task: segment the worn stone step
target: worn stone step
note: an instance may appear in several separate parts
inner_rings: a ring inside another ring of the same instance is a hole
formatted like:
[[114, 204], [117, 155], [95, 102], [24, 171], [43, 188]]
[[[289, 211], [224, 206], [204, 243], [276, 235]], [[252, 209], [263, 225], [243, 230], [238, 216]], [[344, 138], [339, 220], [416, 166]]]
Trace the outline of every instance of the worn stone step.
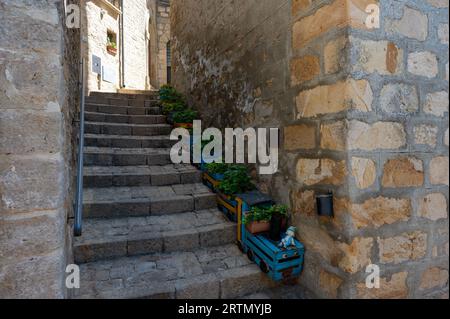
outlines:
[[105, 123], [97, 122], [86, 122], [85, 133], [90, 134], [98, 134], [136, 136], [147, 136], [166, 135], [170, 134], [172, 130], [172, 126], [165, 124], [151, 124], [147, 125], [135, 124]]
[[85, 106], [85, 112], [93, 112], [109, 114], [132, 115], [161, 115], [162, 111], [161, 107], [157, 106], [157, 104], [152, 105], [148, 105], [148, 107], [141, 107], [119, 106], [114, 106], [106, 104], [87, 103]]
[[156, 136], [133, 136], [115, 135], [93, 134], [85, 134], [85, 145], [92, 147], [101, 147], [124, 148], [170, 148], [178, 141], [171, 141], [168, 135]]
[[132, 166], [147, 165], [151, 166], [160, 165], [166, 165], [171, 164], [170, 153], [170, 149], [166, 149], [162, 148], [158, 149], [148, 148], [145, 149], [141, 148], [109, 148], [89, 147], [85, 147], [84, 162], [84, 166]]
[[236, 234], [236, 224], [229, 222], [219, 210], [213, 209], [173, 215], [125, 218], [119, 219], [95, 219], [85, 220], [83, 236], [75, 239], [74, 251], [75, 261], [78, 264], [120, 257], [159, 253], [195, 251], [197, 249], [235, 243]]
[[264, 274], [240, 252], [236, 245], [225, 245], [216, 247], [200, 249], [192, 252], [155, 254], [142, 256], [118, 258], [111, 260], [89, 263], [81, 265], [81, 289], [76, 289], [75, 298], [126, 299], [148, 298], [183, 299], [235, 299], [279, 286]]
[[98, 166], [86, 167], [84, 170], [84, 187], [114, 187], [141, 186], [163, 186], [179, 184], [200, 183], [202, 179], [202, 173], [194, 167], [190, 165], [166, 165], [164, 166], [131, 166], [119, 167], [115, 166], [109, 167], [96, 167]]
[[122, 217], [155, 216], [182, 213], [187, 212], [215, 208], [217, 204], [215, 194], [211, 193], [207, 187], [199, 183], [194, 184], [184, 184], [168, 186], [117, 187], [103, 188], [89, 188], [84, 190], [84, 197], [83, 214], [85, 218], [105, 218]]
[[159, 101], [155, 98], [145, 99], [141, 98], [137, 99], [130, 99], [125, 97], [119, 98], [111, 98], [99, 96], [86, 97], [86, 103], [102, 104], [114, 106], [126, 106], [139, 107], [154, 106], [158, 105]]
[[138, 100], [145, 100], [158, 99], [159, 95], [157, 91], [152, 91], [154, 92], [146, 92], [142, 94], [130, 93], [105, 92], [91, 92], [89, 96], [85, 97], [88, 98], [95, 98], [116, 99]]
[[162, 115], [130, 115], [110, 114], [91, 112], [85, 112], [85, 117], [87, 122], [103, 122], [125, 124], [166, 124], [166, 117]]

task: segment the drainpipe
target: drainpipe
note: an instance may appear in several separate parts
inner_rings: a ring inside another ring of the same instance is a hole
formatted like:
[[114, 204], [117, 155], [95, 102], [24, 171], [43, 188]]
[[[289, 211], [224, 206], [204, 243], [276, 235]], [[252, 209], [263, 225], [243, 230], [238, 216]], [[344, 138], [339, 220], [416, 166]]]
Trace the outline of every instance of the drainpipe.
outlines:
[[120, 42], [121, 62], [121, 77], [120, 81], [121, 81], [120, 85], [121, 89], [126, 87], [125, 80], [125, 55], [124, 48], [125, 50], [124, 35], [124, 1], [120, 0], [120, 8], [122, 13], [120, 17], [120, 31], [119, 29], [120, 35]]

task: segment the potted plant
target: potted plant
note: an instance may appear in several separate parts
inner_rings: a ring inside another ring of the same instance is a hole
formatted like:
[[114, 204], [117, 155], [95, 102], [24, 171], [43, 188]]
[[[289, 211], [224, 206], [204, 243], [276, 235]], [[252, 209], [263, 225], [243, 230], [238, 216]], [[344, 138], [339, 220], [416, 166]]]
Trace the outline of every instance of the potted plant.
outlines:
[[193, 127], [193, 121], [198, 118], [198, 112], [195, 111], [191, 109], [186, 109], [188, 110], [179, 111], [174, 113], [173, 116], [173, 120], [175, 127], [180, 127], [184, 128], [189, 129]]
[[172, 87], [169, 85], [164, 85], [159, 89], [159, 94], [161, 102], [166, 103], [180, 103], [185, 104], [184, 98], [182, 94], [178, 92]]
[[111, 54], [116, 55], [117, 53], [117, 44], [111, 40], [109, 40], [107, 44], [107, 51]]
[[224, 178], [226, 173], [230, 167], [230, 165], [229, 164], [221, 163], [211, 163], [206, 165], [206, 172], [214, 179], [218, 181], [222, 181]]
[[175, 122], [174, 121], [173, 117], [175, 113], [180, 112], [186, 109], [187, 108], [185, 104], [184, 103], [179, 101], [180, 102], [163, 102], [162, 105], [163, 106], [162, 111], [163, 115], [167, 115], [167, 120], [169, 124], [173, 124]]
[[257, 234], [265, 232], [268, 232], [271, 240], [278, 241], [281, 239], [281, 233], [287, 222], [288, 212], [287, 206], [281, 205], [272, 205], [274, 206], [262, 207], [254, 207], [248, 212], [246, 214], [244, 218], [244, 223], [248, 231], [253, 234]]
[[252, 234], [257, 234], [267, 232], [270, 230], [270, 224], [271, 216], [269, 212], [266, 208], [260, 207], [252, 207], [251, 211], [247, 212], [244, 218], [244, 223], [248, 231]]
[[224, 174], [223, 179], [218, 188], [218, 189], [225, 198], [230, 199], [235, 203], [233, 199], [234, 195], [244, 193], [255, 189], [247, 170], [246, 166], [242, 165], [231, 165], [228, 169]]

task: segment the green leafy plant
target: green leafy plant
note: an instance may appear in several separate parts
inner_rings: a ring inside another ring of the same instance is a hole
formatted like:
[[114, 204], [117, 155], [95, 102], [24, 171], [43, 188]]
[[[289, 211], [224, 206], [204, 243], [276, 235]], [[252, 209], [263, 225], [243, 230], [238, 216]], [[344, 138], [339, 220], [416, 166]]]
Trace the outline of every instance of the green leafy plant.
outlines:
[[228, 196], [232, 196], [236, 194], [244, 193], [255, 189], [255, 187], [251, 181], [251, 179], [249, 175], [246, 167], [242, 165], [233, 165], [226, 171], [224, 175], [224, 179], [221, 183], [218, 188], [222, 193]]
[[213, 174], [224, 174], [229, 170], [230, 166], [230, 164], [222, 163], [210, 163], [209, 165], [208, 163], [206, 168], [208, 173]]
[[177, 92], [174, 88], [168, 85], [163, 85], [159, 91], [160, 100], [163, 102], [174, 103], [185, 103], [184, 98], [181, 93]]
[[251, 211], [246, 213], [245, 217], [244, 218], [244, 224], [247, 225], [253, 222], [270, 222], [274, 214], [278, 213], [282, 216], [284, 217], [288, 217], [288, 207], [284, 205], [272, 205], [274, 206], [266, 207], [253, 207]]
[[191, 109], [186, 109], [188, 110], [185, 110], [177, 112], [173, 115], [173, 119], [174, 123], [191, 123], [196, 119], [198, 118], [198, 112], [195, 111]]
[[187, 108], [185, 104], [182, 102], [164, 102], [163, 104], [162, 102], [163, 109], [162, 111], [164, 115], [167, 115], [174, 112], [180, 112], [186, 109]]

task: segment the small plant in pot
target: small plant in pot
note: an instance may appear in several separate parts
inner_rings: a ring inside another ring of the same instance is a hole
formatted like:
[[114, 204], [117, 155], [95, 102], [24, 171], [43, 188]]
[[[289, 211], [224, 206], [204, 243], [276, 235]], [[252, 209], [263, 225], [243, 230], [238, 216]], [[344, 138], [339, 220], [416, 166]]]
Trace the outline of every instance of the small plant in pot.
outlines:
[[159, 93], [160, 99], [162, 103], [180, 103], [185, 104], [184, 98], [182, 94], [178, 92], [172, 87], [168, 85], [163, 85], [159, 91]]
[[116, 43], [112, 41], [108, 41], [107, 46], [107, 51], [112, 54], [115, 55], [117, 54], [117, 45]]
[[178, 127], [182, 127], [188, 129], [193, 127], [193, 121], [197, 119], [198, 117], [198, 112], [195, 111], [191, 109], [187, 109], [187, 110], [180, 111], [173, 114], [173, 121], [175, 126]]
[[263, 232], [269, 233], [271, 239], [278, 242], [281, 238], [281, 233], [286, 224], [288, 215], [287, 207], [283, 205], [275, 205], [268, 207], [253, 207], [251, 211], [246, 213], [244, 220], [244, 225], [245, 223], [247, 229], [250, 233], [254, 234], [265, 233]]
[[184, 111], [187, 107], [186, 106], [183, 102], [163, 102], [162, 105], [162, 113], [167, 116], [167, 120], [170, 124], [174, 124], [173, 118], [174, 114], [178, 112]]
[[216, 180], [220, 181], [224, 179], [226, 173], [230, 167], [230, 165], [225, 163], [211, 163], [206, 165], [206, 170], [209, 175]]
[[232, 199], [236, 194], [241, 194], [255, 189], [254, 185], [251, 181], [247, 168], [243, 165], [230, 165], [229, 169], [224, 173], [224, 177], [218, 188], [219, 191], [224, 195]]

